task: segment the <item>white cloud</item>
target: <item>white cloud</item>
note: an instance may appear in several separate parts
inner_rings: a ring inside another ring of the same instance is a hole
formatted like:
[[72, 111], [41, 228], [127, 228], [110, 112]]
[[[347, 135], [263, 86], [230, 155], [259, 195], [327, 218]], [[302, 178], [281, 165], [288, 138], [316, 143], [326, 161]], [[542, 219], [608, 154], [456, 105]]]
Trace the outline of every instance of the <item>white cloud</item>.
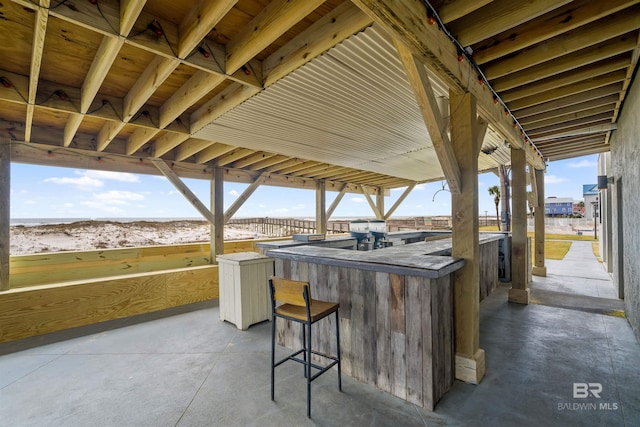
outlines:
[[27, 200], [23, 202], [25, 203], [23, 204], [30, 205], [36, 205], [37, 203], [36, 201], [32, 200]]
[[364, 203], [366, 199], [358, 197], [353, 197], [349, 199], [351, 200], [349, 201], [356, 203]]
[[546, 185], [547, 184], [556, 184], [561, 183], [567, 181], [567, 179], [562, 177], [559, 177], [555, 175], [545, 175], [544, 180]]
[[239, 196], [239, 194], [236, 190], [232, 190], [228, 193], [230, 196], [237, 197]]
[[595, 161], [591, 161], [584, 159], [579, 162], [575, 162], [571, 163], [568, 164], [568, 167], [573, 168], [582, 168], [597, 167], [597, 163]]
[[75, 173], [78, 177], [53, 177], [44, 179], [44, 182], [48, 182], [60, 185], [71, 185], [80, 190], [87, 191], [104, 187], [104, 181], [108, 180], [133, 183], [136, 182], [140, 182], [139, 177], [133, 174], [105, 171], [100, 171], [89, 170], [85, 171], [76, 171]]
[[265, 205], [263, 204], [261, 204], [257, 207], [261, 208], [265, 208]]
[[110, 213], [121, 213], [126, 212], [117, 206], [127, 205], [131, 202], [135, 201], [144, 200], [143, 194], [126, 191], [111, 190], [106, 192], [93, 194], [93, 199], [88, 201], [81, 202], [81, 204], [90, 208]]
[[81, 190], [86, 191], [94, 189], [103, 187], [104, 183], [97, 179], [87, 176], [82, 176], [77, 178], [63, 177], [58, 177], [46, 178], [43, 182], [49, 182], [60, 185], [72, 185]]
[[115, 190], [111, 190], [103, 193], [98, 193], [94, 194], [94, 199], [101, 200], [109, 202], [121, 203], [122, 202], [142, 200], [144, 199], [144, 195], [138, 193], [126, 191]]
[[426, 184], [419, 184], [414, 187], [414, 190], [419, 190], [421, 191], [426, 189]]
[[107, 171], [90, 170], [82, 172], [77, 172], [79, 175], [97, 179], [113, 180], [123, 182], [140, 182], [139, 177], [133, 174], [129, 173], [124, 173]]
[[306, 206], [305, 204], [298, 204], [294, 206], [291, 208], [294, 210], [304, 210]]
[[62, 205], [66, 208], [71, 208], [73, 207], [73, 203], [65, 203]]

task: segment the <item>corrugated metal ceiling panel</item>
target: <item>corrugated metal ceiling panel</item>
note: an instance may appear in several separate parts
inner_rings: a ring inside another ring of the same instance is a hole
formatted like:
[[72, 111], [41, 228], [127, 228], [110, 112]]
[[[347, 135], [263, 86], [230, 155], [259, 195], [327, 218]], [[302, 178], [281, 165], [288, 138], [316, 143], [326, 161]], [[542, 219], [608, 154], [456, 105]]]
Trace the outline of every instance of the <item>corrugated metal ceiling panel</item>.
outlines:
[[[418, 181], [428, 181], [442, 177], [442, 171], [412, 90], [393, 44], [374, 26], [354, 36], [302, 67], [201, 130], [194, 136], [237, 146], [272, 152], [385, 174]], [[448, 96], [447, 88], [434, 81], [434, 90], [437, 96]]]

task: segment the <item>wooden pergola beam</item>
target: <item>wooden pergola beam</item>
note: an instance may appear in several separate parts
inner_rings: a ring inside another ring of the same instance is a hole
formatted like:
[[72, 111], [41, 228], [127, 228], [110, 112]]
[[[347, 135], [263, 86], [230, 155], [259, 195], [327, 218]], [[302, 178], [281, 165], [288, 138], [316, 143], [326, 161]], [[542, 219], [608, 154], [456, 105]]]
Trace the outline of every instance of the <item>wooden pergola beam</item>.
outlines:
[[265, 160], [276, 155], [272, 153], [260, 152], [255, 152], [255, 153], [243, 159], [234, 162], [232, 166], [235, 168], [242, 168], [250, 166], [260, 161]]
[[571, 53], [635, 30], [640, 26], [640, 6], [631, 8], [599, 20], [595, 30], [593, 26], [582, 27], [552, 38], [504, 59], [484, 66], [484, 73], [490, 81], [542, 63], [567, 55]]
[[610, 123], [610, 119], [606, 119], [599, 122], [585, 125], [572, 126], [561, 131], [555, 131], [539, 134], [535, 140], [539, 142], [543, 142], [547, 139], [555, 139], [565, 137], [572, 137], [606, 133], [617, 129], [617, 123]]
[[438, 13], [443, 23], [446, 24], [472, 12], [492, 2], [494, 0], [455, 0], [444, 3], [439, 9]]
[[611, 148], [609, 144], [601, 144], [603, 145], [585, 148], [575, 151], [570, 151], [562, 152], [551, 154], [548, 157], [555, 161], [556, 160], [562, 160], [579, 156], [609, 152]]
[[266, 7], [248, 23], [242, 29], [226, 46], [226, 74], [232, 74], [263, 50], [290, 28], [299, 22], [324, 2], [324, 0], [276, 0], [268, 3]]
[[217, 158], [215, 162], [217, 167], [225, 166], [230, 164], [238, 160], [246, 157], [251, 155], [254, 151], [254, 150], [243, 148], [236, 148], [235, 150], [226, 154], [222, 155]]
[[206, 163], [221, 156], [234, 150], [236, 147], [224, 144], [217, 143], [203, 149], [197, 153], [196, 158], [196, 162], [201, 164]]
[[413, 183], [407, 187], [396, 201], [391, 207], [384, 215], [385, 220], [391, 217], [391, 216], [395, 211], [411, 192], [415, 187], [417, 183]]
[[258, 176], [258, 178], [247, 187], [244, 191], [224, 213], [224, 223], [226, 224], [260, 185], [264, 183], [265, 178], [268, 174], [265, 172]]
[[122, 129], [126, 123], [130, 121], [138, 111], [160, 86], [173, 72], [179, 66], [179, 61], [156, 56], [139, 77], [134, 84], [123, 100], [123, 113], [122, 122], [117, 124], [112, 123], [108, 123], [100, 130], [97, 140], [97, 147], [99, 151], [103, 151]]
[[582, 26], [594, 23], [606, 16], [634, 4], [636, 0], [613, 0], [609, 1], [583, 2], [577, 6], [575, 2], [565, 5], [519, 26], [517, 33], [507, 30], [483, 42], [484, 48], [474, 51], [473, 57], [477, 64], [483, 64], [544, 41]]
[[[283, 77], [341, 42], [348, 37], [370, 24], [371, 20], [359, 11], [354, 9], [350, 2], [344, 2], [349, 4], [339, 6], [333, 11], [313, 24], [281, 48], [265, 59], [263, 63], [264, 73], [264, 88], [268, 87]], [[196, 132], [228, 111], [260, 92], [261, 88], [243, 88], [236, 84], [232, 84], [214, 98], [192, 113], [190, 120], [192, 133]], [[282, 5], [283, 1], [270, 3], [270, 7], [277, 7]], [[298, 0], [298, 3], [304, 3], [304, 0]], [[310, 4], [319, 0], [313, 0]]]
[[[54, 96], [45, 102], [34, 106], [35, 110], [42, 109], [69, 114], [71, 120], [77, 120], [76, 116], [84, 117], [85, 116], [92, 117], [109, 122], [113, 122], [118, 126], [124, 127], [126, 125], [139, 129], [153, 130], [160, 130], [154, 124], [158, 118], [157, 108], [147, 105], [142, 107], [150, 113], [151, 120], [139, 120], [126, 123], [121, 120], [123, 99], [103, 94], [98, 94], [99, 100], [95, 100], [91, 105], [91, 110], [84, 114], [78, 113], [73, 106], [79, 104], [81, 100], [81, 89], [63, 85], [40, 79], [38, 85], [39, 96], [49, 95], [56, 90], [62, 90], [68, 97], [68, 101], [63, 101]], [[29, 79], [30, 78], [4, 70], [0, 70], [1, 75], [10, 79], [12, 84], [17, 90], [27, 92]], [[0, 86], [0, 100], [12, 103], [28, 106], [25, 102], [13, 89]], [[188, 131], [182, 126], [173, 124], [165, 129], [167, 132], [184, 134], [188, 136]], [[70, 138], [69, 143], [73, 138], [71, 130], [75, 136], [76, 128], [65, 131]], [[107, 105], [103, 104], [103, 100], [107, 102]]]
[[530, 130], [528, 133], [533, 140], [537, 140], [537, 137], [542, 137], [551, 132], [559, 131], [565, 129], [570, 129], [576, 126], [582, 126], [587, 124], [598, 123], [602, 121], [607, 121], [611, 122], [612, 114], [613, 109], [609, 109], [608, 111], [598, 114], [583, 117], [571, 120], [567, 120], [551, 125]]
[[559, 99], [566, 96], [573, 95], [592, 90], [622, 81], [626, 79], [626, 70], [621, 69], [585, 80], [541, 92], [506, 103], [510, 109], [515, 111]]
[[175, 172], [166, 164], [164, 160], [158, 158], [154, 158], [150, 160], [156, 167], [187, 199], [201, 214], [206, 219], [212, 224], [215, 224], [215, 219], [213, 214], [185, 184]]
[[[216, 143], [211, 141], [194, 138], [190, 138], [179, 145], [175, 150], [175, 159], [178, 161], [182, 161], [192, 156], [206, 148], [215, 145]], [[230, 150], [232, 147], [228, 146]]]
[[189, 135], [172, 133], [166, 133], [156, 140], [153, 146], [153, 156], [159, 157], [176, 147], [189, 138]]
[[554, 100], [518, 110], [516, 113], [518, 117], [526, 117], [578, 104], [595, 99], [618, 93], [622, 90], [622, 83], [615, 83], [606, 86], [572, 95], [567, 96]]
[[551, 148], [546, 150], [545, 152], [548, 156], [554, 160], [556, 160], [558, 155], [580, 152], [583, 150], [587, 150], [603, 148], [607, 150], [604, 151], [609, 151], [611, 147], [604, 143], [604, 137], [602, 140], [594, 142], [587, 142], [579, 144], [562, 146]]
[[376, 218], [382, 218], [383, 214], [378, 207], [371, 197], [368, 189], [366, 186], [361, 184], [360, 186], [362, 193], [369, 204], [371, 208], [374, 213]]
[[369, 26], [372, 22], [370, 18], [363, 13], [349, 1], [346, 1], [314, 23], [307, 29], [271, 55], [263, 62], [263, 66], [265, 79], [264, 86], [268, 87], [288, 74], [334, 46], [336, 44], [335, 40], [343, 40]]
[[577, 82], [583, 81], [608, 74], [625, 68], [629, 66], [631, 62], [631, 58], [627, 55], [614, 58], [610, 60], [596, 63], [591, 66], [587, 66], [575, 71], [566, 72], [556, 76], [538, 81], [518, 88], [501, 93], [502, 100], [508, 103], [518, 99], [534, 96], [541, 93], [574, 84]]
[[448, 135], [448, 130], [439, 107], [427, 72], [423, 64], [398, 40], [393, 40], [411, 85], [424, 121], [428, 131], [446, 180], [452, 193], [460, 193], [460, 171]]
[[347, 188], [347, 184], [343, 184], [340, 189], [336, 197], [326, 212], [326, 216], [327, 220], [332, 216], [335, 210], [343, 198], [346, 193]]
[[529, 161], [538, 167], [544, 169], [545, 165], [532, 148], [525, 146], [524, 141], [518, 130], [513, 127], [511, 118], [506, 117], [501, 106], [494, 103], [492, 94], [479, 81], [473, 65], [466, 61], [458, 62], [457, 46], [435, 25], [428, 25], [427, 14], [424, 4], [418, 1], [409, 3], [390, 0], [351, 0], [355, 4], [383, 28], [387, 31], [392, 38], [401, 42], [425, 65], [446, 84], [457, 93], [469, 92], [476, 98], [479, 112], [491, 125], [509, 141], [512, 146], [524, 147]]
[[572, 0], [537, 0], [533, 2], [526, 0], [513, 0], [504, 2], [496, 2], [486, 7], [482, 8], [461, 17], [447, 27], [463, 46], [472, 45], [497, 34], [502, 31], [515, 27], [570, 2]]
[[605, 113], [610, 115], [615, 105], [615, 101], [611, 103], [605, 104], [597, 107], [563, 114], [537, 121], [533, 121], [526, 124], [522, 123], [526, 128], [528, 133], [532, 138], [535, 133], [550, 126], [561, 125], [566, 122], [570, 122], [577, 120], [593, 117], [599, 117], [599, 115]]
[[48, 20], [48, 9], [50, 5], [50, 0], [39, 0], [40, 7], [36, 10], [33, 33], [31, 57], [30, 68], [29, 81], [27, 97], [28, 102], [25, 123], [25, 141], [29, 142], [31, 138], [31, 129], [33, 120], [34, 106], [36, 98], [41, 66]]
[[252, 169], [259, 170], [277, 165], [287, 161], [291, 159], [290, 157], [283, 155], [277, 154], [272, 157], [264, 160], [259, 161], [252, 165]]
[[578, 114], [587, 114], [587, 111], [594, 108], [615, 104], [619, 98], [619, 94], [613, 93], [614, 94], [607, 95], [583, 102], [584, 103], [573, 104], [550, 111], [543, 112], [525, 117], [519, 119], [520, 123], [528, 129], [538, 125], [539, 122], [543, 122], [549, 120], [562, 120], [561, 118], [565, 115]]
[[195, 7], [193, 7], [180, 23], [178, 28], [180, 37], [178, 45], [178, 57], [184, 59], [205, 37], [228, 12], [236, 4], [238, 0], [211, 1], [209, 0], [199, 0]]
[[494, 89], [499, 92], [519, 87], [545, 78], [576, 69], [589, 64], [598, 62], [632, 50], [636, 47], [637, 40], [628, 34], [591, 46], [578, 50], [569, 55], [557, 58], [552, 61], [529, 67], [521, 71], [504, 76], [496, 80], [490, 80]]

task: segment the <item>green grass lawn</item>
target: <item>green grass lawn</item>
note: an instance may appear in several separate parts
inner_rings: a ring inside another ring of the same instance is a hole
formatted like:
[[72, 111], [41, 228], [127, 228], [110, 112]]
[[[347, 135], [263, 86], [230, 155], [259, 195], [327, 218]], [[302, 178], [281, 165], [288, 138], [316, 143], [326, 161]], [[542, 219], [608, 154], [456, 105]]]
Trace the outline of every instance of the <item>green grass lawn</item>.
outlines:
[[[545, 259], [561, 260], [565, 257], [569, 250], [571, 246], [572, 242], [568, 241], [545, 241]], [[532, 260], [533, 258], [533, 252], [532, 254]]]
[[[561, 260], [565, 257], [571, 246], [571, 241], [593, 241], [593, 237], [589, 236], [581, 236], [570, 234], [545, 234], [545, 259]], [[497, 226], [481, 226], [479, 231], [498, 231]], [[534, 237], [534, 233], [528, 233], [528, 237]], [[533, 250], [532, 252], [532, 261], [533, 259]], [[593, 245], [597, 245], [596, 241]]]

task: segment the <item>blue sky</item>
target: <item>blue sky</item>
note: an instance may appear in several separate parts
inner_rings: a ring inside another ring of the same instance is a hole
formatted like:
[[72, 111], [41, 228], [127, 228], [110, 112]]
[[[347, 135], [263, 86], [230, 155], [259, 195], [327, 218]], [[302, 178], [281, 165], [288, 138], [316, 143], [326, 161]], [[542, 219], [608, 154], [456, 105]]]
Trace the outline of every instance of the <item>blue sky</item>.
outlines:
[[[11, 218], [100, 218], [201, 217], [184, 197], [164, 177], [39, 166], [11, 163]], [[236, 214], [237, 217], [313, 217], [315, 213], [315, 195], [314, 191], [266, 186], [260, 186]], [[582, 184], [596, 184], [597, 178], [597, 154], [568, 160], [550, 162], [545, 177], [545, 196], [572, 197], [577, 201], [582, 199]], [[451, 203], [450, 193], [443, 191], [441, 181], [417, 186], [395, 212], [393, 216], [415, 216], [450, 215]], [[363, 195], [347, 193], [332, 217], [370, 217], [374, 215]], [[499, 184], [498, 177], [492, 173], [479, 175], [479, 214], [484, 215], [486, 210], [490, 216], [495, 211], [495, 205], [487, 190], [490, 186]], [[205, 205], [209, 206], [209, 181], [185, 179], [184, 181]], [[247, 188], [246, 184], [225, 183], [225, 209]], [[391, 191], [391, 196], [385, 199], [385, 206], [388, 210], [404, 190], [399, 189]], [[327, 192], [327, 207], [333, 200], [337, 193]]]

